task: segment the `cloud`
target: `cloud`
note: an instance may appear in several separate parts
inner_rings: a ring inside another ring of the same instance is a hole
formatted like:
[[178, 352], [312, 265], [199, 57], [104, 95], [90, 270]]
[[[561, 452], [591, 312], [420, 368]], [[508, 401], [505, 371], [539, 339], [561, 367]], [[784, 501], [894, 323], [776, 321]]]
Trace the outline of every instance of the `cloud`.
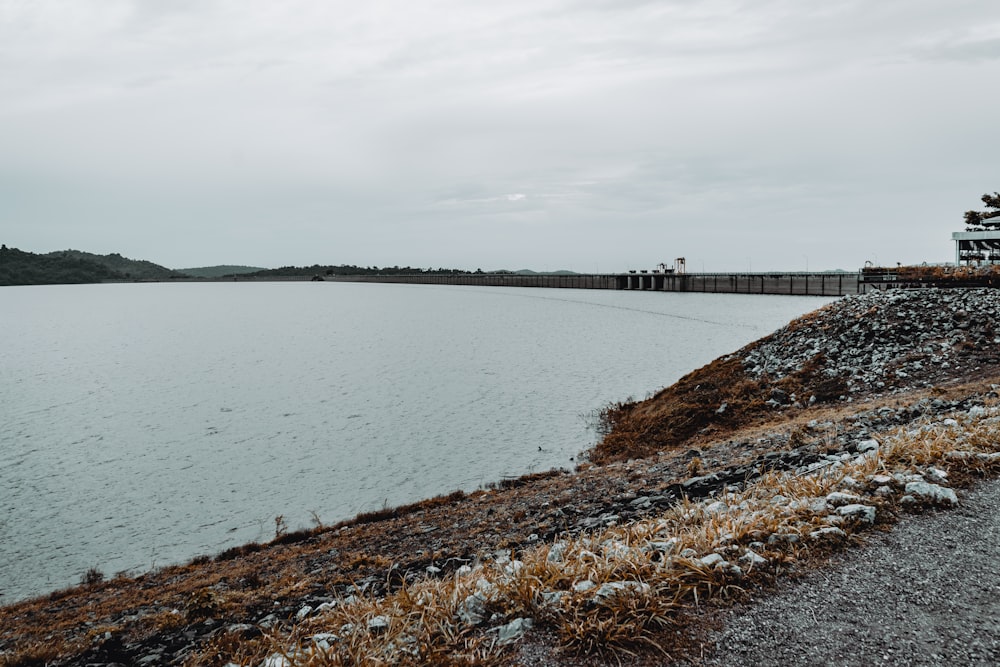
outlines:
[[[0, 4], [0, 172], [17, 175], [21, 188], [12, 229], [24, 240], [57, 238], [69, 218], [82, 221], [72, 245], [86, 248], [87, 234], [102, 234], [113, 248], [116, 230], [140, 247], [121, 247], [123, 254], [156, 258], [172, 225], [197, 223], [209, 238], [230, 238], [240, 228], [248, 264], [324, 262], [317, 249], [336, 246], [343, 262], [523, 266], [548, 253], [570, 268], [573, 256], [615, 255], [622, 262], [640, 260], [653, 242], [717, 248], [708, 264], [737, 260], [751, 247], [779, 267], [787, 245], [819, 243], [795, 232], [807, 227], [823, 235], [871, 234], [871, 216], [892, 231], [886, 254], [905, 248], [919, 259], [950, 213], [974, 206], [996, 172], [983, 138], [992, 134], [1000, 49], [999, 12], [990, 0], [801, 3], [793, 0], [730, 0], [635, 2], [520, 0], [490, 5], [452, 1], [339, 3], [214, 0], [210, 2], [80, 1]], [[849, 243], [827, 242], [833, 267], [860, 263]], [[529, 244], [507, 235], [520, 228], [539, 235]], [[0, 201], [0, 216], [12, 221], [12, 205]], [[711, 239], [739, 239], [730, 250]], [[268, 261], [266, 253], [280, 246], [284, 254]]]

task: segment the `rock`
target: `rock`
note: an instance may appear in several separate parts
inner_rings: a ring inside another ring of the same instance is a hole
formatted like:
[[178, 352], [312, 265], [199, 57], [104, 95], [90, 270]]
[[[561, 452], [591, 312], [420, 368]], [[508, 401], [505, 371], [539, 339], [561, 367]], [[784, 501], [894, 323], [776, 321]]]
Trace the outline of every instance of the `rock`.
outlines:
[[485, 600], [480, 594], [476, 593], [468, 596], [461, 604], [456, 614], [463, 623], [468, 626], [478, 626], [484, 621], [487, 613]]
[[586, 592], [595, 588], [596, 584], [592, 581], [588, 579], [580, 581], [573, 584], [572, 589], [576, 592]]
[[837, 508], [837, 514], [847, 519], [854, 520], [861, 523], [870, 524], [874, 523], [876, 515], [876, 508], [872, 506], [857, 503], [845, 505]]
[[855, 494], [842, 492], [832, 492], [826, 496], [825, 501], [831, 506], [837, 508], [847, 505], [860, 503], [862, 499], [861, 497]]
[[390, 625], [390, 619], [386, 616], [382, 615], [378, 615], [369, 620], [367, 626], [369, 632], [373, 634], [381, 634], [387, 631]]
[[524, 563], [519, 560], [514, 560], [504, 565], [504, 573], [506, 577], [511, 578], [516, 576], [524, 567]]
[[705, 512], [710, 516], [717, 516], [726, 513], [729, 509], [725, 502], [720, 501], [716, 501], [711, 503], [704, 508]]
[[431, 576], [437, 576], [442, 572], [441, 568], [431, 565], [430, 565], [425, 568], [426, 573]]
[[540, 594], [544, 604], [549, 607], [559, 607], [566, 592], [558, 591], [545, 591]]
[[660, 553], [669, 554], [674, 552], [679, 544], [679, 540], [676, 538], [671, 538], [665, 541], [651, 541], [645, 548], [646, 551], [652, 550]]
[[295, 617], [297, 621], [301, 621], [307, 617], [313, 610], [312, 606], [305, 605], [296, 613]]
[[903, 493], [913, 497], [916, 501], [939, 505], [958, 506], [958, 499], [953, 489], [936, 484], [925, 482], [914, 481], [907, 483]]
[[331, 633], [319, 633], [314, 635], [309, 639], [322, 651], [328, 651], [339, 639], [338, 635]]
[[517, 618], [497, 629], [498, 633], [498, 642], [502, 645], [511, 643], [516, 641], [532, 628], [534, 621], [530, 618]]
[[810, 537], [815, 540], [841, 540], [846, 539], [847, 535], [844, 531], [839, 528], [831, 526], [828, 526], [811, 532]]
[[601, 585], [595, 593], [595, 602], [605, 601], [618, 595], [625, 594], [636, 594], [643, 595], [648, 594], [650, 590], [650, 586], [646, 583], [634, 581], [620, 581], [618, 582], [609, 582]]
[[990, 464], [995, 463], [1000, 463], [1000, 452], [987, 453], [962, 451], [952, 451], [945, 454], [946, 460], [961, 461], [973, 461]]
[[938, 468], [932, 467], [926, 471], [925, 476], [928, 480], [936, 484], [941, 484], [947, 481], [948, 476], [947, 472]]
[[725, 558], [721, 555], [717, 553], [711, 553], [699, 559], [702, 564], [706, 566], [714, 568], [719, 565], [726, 562]]
[[547, 562], [557, 563], [562, 562], [564, 558], [564, 554], [567, 547], [568, 546], [566, 542], [561, 541], [553, 543], [550, 547], [547, 557]]
[[740, 562], [746, 563], [752, 569], [756, 567], [761, 567], [769, 563], [768, 559], [758, 554], [754, 551], [748, 548], [743, 555], [739, 558]]

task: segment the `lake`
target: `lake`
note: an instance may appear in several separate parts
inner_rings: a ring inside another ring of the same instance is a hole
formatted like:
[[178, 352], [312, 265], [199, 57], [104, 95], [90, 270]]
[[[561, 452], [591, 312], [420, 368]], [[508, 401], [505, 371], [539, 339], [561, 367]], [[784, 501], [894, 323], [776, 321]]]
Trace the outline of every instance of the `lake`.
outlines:
[[642, 398], [697, 367], [770, 332], [831, 298], [310, 282], [125, 284], [0, 288], [0, 510], [0, 604], [77, 583], [87, 569], [134, 573], [274, 536], [275, 517], [281, 515], [290, 529], [325, 523], [459, 489], [471, 490], [506, 477], [575, 465], [574, 459], [595, 442], [592, 414], [614, 400]]

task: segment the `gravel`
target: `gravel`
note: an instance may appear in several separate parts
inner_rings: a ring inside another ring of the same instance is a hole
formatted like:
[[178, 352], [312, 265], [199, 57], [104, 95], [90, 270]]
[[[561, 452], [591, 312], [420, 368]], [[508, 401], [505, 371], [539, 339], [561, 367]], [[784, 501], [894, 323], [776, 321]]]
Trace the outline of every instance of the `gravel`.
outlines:
[[783, 666], [798, 665], [886, 666], [935, 665], [1000, 665], [1000, 480], [993, 480], [961, 495], [959, 508], [906, 518], [889, 533], [875, 536], [865, 548], [847, 552], [822, 571], [814, 572], [793, 583], [785, 583], [773, 594], [722, 614], [722, 630], [705, 638], [707, 658], [694, 663], [708, 666], [725, 665]]

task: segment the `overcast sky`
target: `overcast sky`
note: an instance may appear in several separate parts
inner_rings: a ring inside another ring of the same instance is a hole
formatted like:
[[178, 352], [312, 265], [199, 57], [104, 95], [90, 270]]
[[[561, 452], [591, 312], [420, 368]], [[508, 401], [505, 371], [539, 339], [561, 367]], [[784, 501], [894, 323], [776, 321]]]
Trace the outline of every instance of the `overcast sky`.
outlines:
[[981, 207], [980, 195], [1000, 189], [997, 129], [1000, 105], [1000, 3], [995, 0], [660, 0], [353, 1], [245, 0], [0, 0], [0, 242], [36, 253], [69, 248], [147, 259], [173, 268], [228, 263], [265, 266], [327, 264], [397, 265], [613, 272], [687, 257], [689, 271], [858, 269], [866, 260], [883, 264], [949, 261], [954, 253], [949, 233], [962, 229], [962, 212]]

